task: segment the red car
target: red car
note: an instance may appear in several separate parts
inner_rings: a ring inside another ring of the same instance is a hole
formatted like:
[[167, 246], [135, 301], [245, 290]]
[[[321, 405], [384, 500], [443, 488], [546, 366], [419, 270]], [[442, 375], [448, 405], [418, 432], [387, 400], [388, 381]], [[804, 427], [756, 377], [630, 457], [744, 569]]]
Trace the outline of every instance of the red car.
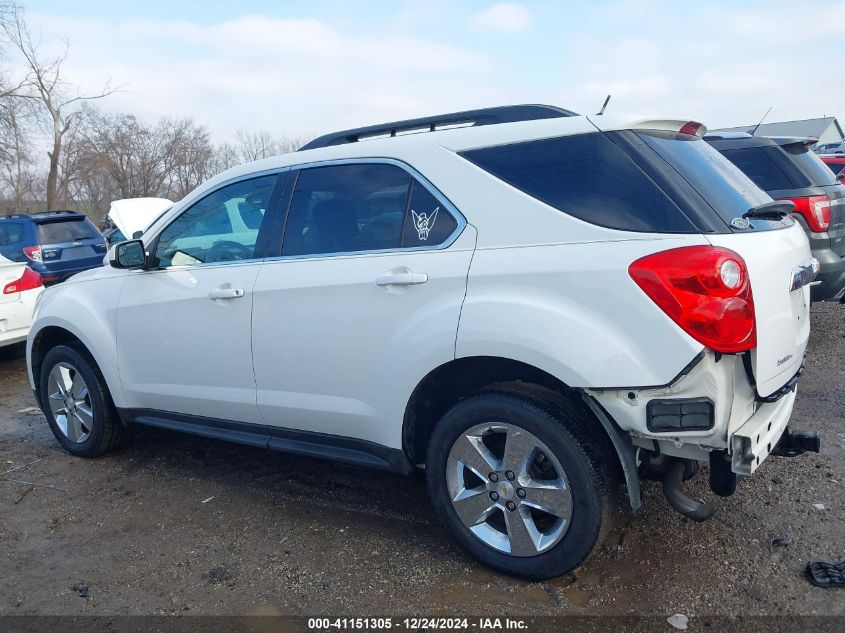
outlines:
[[845, 184], [845, 154], [832, 154], [830, 155], [820, 155], [821, 160], [831, 169], [841, 183]]

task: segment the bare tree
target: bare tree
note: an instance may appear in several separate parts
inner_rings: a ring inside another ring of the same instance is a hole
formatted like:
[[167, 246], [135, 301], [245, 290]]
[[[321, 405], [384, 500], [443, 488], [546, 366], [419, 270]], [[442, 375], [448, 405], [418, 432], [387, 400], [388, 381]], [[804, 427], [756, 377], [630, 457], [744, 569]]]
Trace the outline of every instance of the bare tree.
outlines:
[[48, 152], [49, 166], [47, 177], [47, 209], [56, 209], [58, 202], [59, 174], [64, 140], [78, 121], [81, 111], [80, 106], [82, 102], [100, 99], [114, 92], [108, 83], [99, 92], [83, 95], [76, 91], [64, 77], [63, 66], [68, 54], [68, 46], [66, 41], [62, 54], [52, 58], [44, 58], [39, 51], [40, 41], [34, 41], [21, 9], [14, 7], [9, 18], [3, 21], [2, 27], [7, 39], [22, 57], [28, 72], [22, 84], [23, 92], [16, 93], [37, 105], [45, 128], [50, 138], [51, 148]]
[[269, 131], [261, 130], [253, 133], [240, 128], [237, 133], [237, 142], [234, 149], [240, 162], [250, 162], [294, 151], [303, 144], [297, 139], [292, 139], [282, 136], [274, 137]]

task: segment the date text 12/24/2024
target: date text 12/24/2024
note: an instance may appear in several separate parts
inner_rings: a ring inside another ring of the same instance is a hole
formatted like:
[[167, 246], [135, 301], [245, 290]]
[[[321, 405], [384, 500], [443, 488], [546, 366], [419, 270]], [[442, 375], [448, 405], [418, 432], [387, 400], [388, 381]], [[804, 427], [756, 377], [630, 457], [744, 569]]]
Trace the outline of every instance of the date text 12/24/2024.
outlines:
[[474, 618], [422, 617], [398, 618], [381, 617], [371, 618], [364, 617], [360, 618], [340, 617], [342, 618], [308, 618], [308, 631], [368, 630], [445, 630], [503, 631], [505, 630], [518, 631], [527, 629], [527, 624], [524, 620], [517, 618], [485, 617]]

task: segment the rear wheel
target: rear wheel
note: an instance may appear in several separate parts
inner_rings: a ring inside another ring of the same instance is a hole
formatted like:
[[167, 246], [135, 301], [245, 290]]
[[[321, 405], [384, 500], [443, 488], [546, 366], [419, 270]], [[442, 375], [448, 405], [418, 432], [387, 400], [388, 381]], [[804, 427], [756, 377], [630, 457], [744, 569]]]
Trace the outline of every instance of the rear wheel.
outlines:
[[613, 508], [609, 486], [611, 477], [603, 466], [603, 450], [590, 433], [587, 415], [572, 403], [557, 397], [552, 405], [550, 399], [499, 390], [479, 393], [462, 400], [437, 424], [431, 439], [426, 467], [428, 484], [435, 510], [461, 545], [480, 562], [501, 572], [534, 579], [544, 579], [562, 575], [581, 564], [595, 548]]
[[39, 397], [52, 432], [67, 451], [77, 456], [92, 457], [101, 455], [118, 447], [126, 435], [126, 430], [116, 414], [104, 380], [95, 363], [85, 349], [72, 346], [61, 345], [49, 350], [41, 365], [39, 385]]

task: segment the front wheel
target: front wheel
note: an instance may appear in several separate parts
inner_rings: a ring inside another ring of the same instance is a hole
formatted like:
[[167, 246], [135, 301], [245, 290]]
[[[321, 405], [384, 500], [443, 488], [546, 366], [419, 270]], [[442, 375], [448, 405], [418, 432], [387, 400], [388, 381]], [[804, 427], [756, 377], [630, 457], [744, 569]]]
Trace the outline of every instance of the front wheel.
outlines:
[[561, 398], [548, 399], [504, 391], [487, 391], [468, 397], [448, 412], [435, 428], [430, 444], [426, 466], [428, 485], [434, 508], [461, 546], [482, 563], [501, 572], [532, 579], [546, 579], [567, 573], [582, 563], [595, 548], [612, 511], [609, 477], [603, 450], [590, 431], [588, 416], [572, 403]]
[[92, 357], [81, 347], [62, 345], [51, 349], [46, 355], [41, 365], [38, 396], [52, 432], [65, 449], [72, 454], [85, 457], [95, 457], [115, 449], [125, 438], [127, 430], [118, 418], [113, 406], [105, 381]]

